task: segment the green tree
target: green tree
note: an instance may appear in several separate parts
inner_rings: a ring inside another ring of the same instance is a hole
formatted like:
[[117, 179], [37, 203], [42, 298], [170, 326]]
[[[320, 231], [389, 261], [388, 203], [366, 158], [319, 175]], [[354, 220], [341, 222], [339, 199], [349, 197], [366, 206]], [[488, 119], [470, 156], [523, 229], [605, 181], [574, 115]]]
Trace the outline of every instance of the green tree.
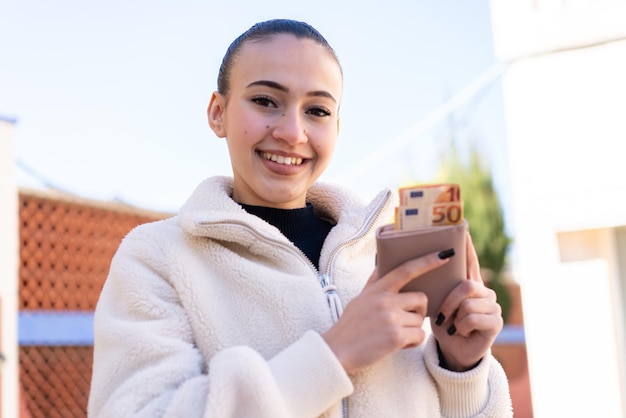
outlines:
[[468, 222], [473, 242], [480, 260], [481, 268], [488, 270], [489, 274], [485, 277], [487, 285], [497, 292], [499, 302], [503, 310], [503, 316], [506, 322], [510, 310], [511, 298], [505, 285], [502, 273], [506, 265], [508, 249], [512, 241], [506, 234], [503, 212], [496, 192], [493, 183], [491, 172], [483, 163], [476, 149], [472, 147], [469, 157], [469, 161], [465, 163], [461, 161], [455, 146], [452, 153], [442, 159], [439, 180], [445, 182], [459, 183], [464, 207], [464, 216]]

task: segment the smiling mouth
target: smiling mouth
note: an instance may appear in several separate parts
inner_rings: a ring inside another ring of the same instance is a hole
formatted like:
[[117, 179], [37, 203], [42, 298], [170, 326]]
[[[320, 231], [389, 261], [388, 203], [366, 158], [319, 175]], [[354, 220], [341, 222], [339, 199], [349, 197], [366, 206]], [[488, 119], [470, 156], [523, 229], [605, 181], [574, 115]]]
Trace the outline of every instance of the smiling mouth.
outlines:
[[269, 153], [265, 152], [260, 152], [260, 156], [265, 159], [272, 161], [278, 164], [285, 165], [297, 166], [303, 164], [303, 159], [298, 157], [287, 157], [279, 155]]

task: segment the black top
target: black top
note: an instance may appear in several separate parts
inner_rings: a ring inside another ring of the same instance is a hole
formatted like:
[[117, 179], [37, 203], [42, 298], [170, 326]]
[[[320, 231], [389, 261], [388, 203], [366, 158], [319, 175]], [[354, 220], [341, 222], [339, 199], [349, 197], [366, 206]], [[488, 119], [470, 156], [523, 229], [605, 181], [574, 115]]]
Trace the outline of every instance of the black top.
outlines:
[[253, 206], [244, 204], [240, 204], [244, 210], [264, 220], [277, 228], [291, 241], [319, 268], [319, 259], [322, 246], [328, 234], [334, 225], [329, 222], [317, 217], [314, 213], [312, 204], [308, 203], [306, 207], [294, 209], [281, 209], [259, 206]]

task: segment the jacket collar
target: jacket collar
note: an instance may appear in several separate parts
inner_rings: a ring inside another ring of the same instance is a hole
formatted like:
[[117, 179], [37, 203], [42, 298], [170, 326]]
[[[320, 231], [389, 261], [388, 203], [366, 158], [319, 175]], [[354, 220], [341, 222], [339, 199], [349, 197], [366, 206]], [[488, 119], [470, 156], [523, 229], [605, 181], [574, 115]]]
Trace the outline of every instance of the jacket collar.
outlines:
[[[249, 227], [262, 234], [268, 235], [276, 239], [285, 239], [276, 228], [257, 217], [249, 214], [236, 202], [231, 198], [233, 189], [233, 178], [218, 176], [209, 178], [200, 183], [190, 197], [181, 208], [178, 216], [182, 226], [190, 235], [212, 237], [228, 240], [228, 236], [223, 229], [233, 225]], [[390, 194], [388, 190], [384, 190], [368, 205], [364, 205], [362, 201], [357, 195], [345, 188], [325, 183], [319, 182], [310, 187], [307, 197], [307, 201], [313, 204], [317, 214], [335, 224], [340, 224], [340, 231], [333, 232], [346, 237], [356, 233], [370, 217], [372, 211], [381, 210], [377, 224], [388, 221], [391, 215]]]

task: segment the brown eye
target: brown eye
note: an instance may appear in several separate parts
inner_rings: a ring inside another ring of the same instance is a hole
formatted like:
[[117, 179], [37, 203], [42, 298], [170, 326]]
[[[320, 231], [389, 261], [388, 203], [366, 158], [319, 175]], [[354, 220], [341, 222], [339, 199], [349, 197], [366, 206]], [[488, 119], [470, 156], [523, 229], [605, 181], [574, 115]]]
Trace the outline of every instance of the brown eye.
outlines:
[[328, 110], [322, 107], [315, 107], [308, 110], [307, 113], [319, 117], [331, 116], [331, 112]]
[[277, 107], [275, 103], [270, 97], [264, 96], [258, 96], [251, 99], [252, 101], [260, 106], [265, 107]]

